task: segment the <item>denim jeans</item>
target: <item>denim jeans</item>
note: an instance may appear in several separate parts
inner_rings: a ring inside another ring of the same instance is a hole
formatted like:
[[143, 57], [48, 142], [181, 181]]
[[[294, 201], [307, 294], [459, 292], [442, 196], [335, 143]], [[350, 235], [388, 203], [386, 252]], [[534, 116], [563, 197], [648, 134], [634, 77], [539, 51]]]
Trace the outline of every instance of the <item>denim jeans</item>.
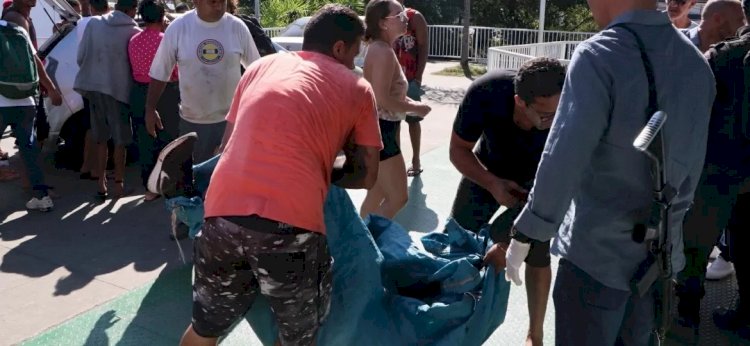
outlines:
[[38, 161], [40, 150], [36, 144], [33, 128], [36, 115], [36, 106], [21, 106], [19, 107], [0, 107], [0, 129], [4, 129], [10, 125], [17, 140], [19, 152], [26, 168], [26, 173], [30, 182], [34, 196], [40, 198], [46, 196], [48, 187], [45, 185], [43, 172], [39, 166]]

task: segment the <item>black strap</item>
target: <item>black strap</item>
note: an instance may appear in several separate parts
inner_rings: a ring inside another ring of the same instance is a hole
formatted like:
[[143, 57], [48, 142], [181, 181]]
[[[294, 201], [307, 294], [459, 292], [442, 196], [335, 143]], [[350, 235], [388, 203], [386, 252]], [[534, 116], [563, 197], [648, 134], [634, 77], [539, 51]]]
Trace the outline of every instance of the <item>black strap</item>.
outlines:
[[612, 26], [615, 27], [620, 27], [631, 33], [635, 38], [640, 51], [642, 61], [645, 69], [648, 82], [649, 99], [647, 112], [646, 115], [648, 120], [654, 112], [659, 110], [655, 83], [653, 66], [646, 53], [645, 45], [637, 33], [623, 23]]

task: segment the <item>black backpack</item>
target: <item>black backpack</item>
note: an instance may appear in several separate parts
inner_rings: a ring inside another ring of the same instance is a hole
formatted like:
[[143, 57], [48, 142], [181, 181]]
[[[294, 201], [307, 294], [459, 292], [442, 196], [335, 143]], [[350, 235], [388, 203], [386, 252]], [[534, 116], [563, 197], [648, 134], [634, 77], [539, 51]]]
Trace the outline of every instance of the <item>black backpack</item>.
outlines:
[[257, 19], [254, 17], [246, 15], [237, 15], [245, 24], [248, 28], [251, 34], [261, 57], [272, 54], [277, 52], [269, 36], [265, 32]]

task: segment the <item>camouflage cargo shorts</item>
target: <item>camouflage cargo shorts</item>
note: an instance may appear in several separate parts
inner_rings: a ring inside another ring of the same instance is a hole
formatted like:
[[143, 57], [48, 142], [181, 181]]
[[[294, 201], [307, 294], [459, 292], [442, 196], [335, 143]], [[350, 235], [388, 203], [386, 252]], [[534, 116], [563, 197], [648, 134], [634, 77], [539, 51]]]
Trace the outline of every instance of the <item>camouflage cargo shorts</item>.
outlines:
[[226, 334], [230, 329], [251, 307], [257, 295], [261, 294], [267, 298], [276, 316], [280, 340], [283, 345], [311, 345], [315, 340], [318, 328], [327, 315], [330, 306], [331, 280], [331, 259], [328, 249], [325, 235], [306, 231], [270, 220], [254, 216], [241, 218], [241, 225], [222, 218], [208, 218], [195, 241], [195, 281], [193, 285], [193, 310], [192, 325], [196, 333], [205, 337], [218, 337]]

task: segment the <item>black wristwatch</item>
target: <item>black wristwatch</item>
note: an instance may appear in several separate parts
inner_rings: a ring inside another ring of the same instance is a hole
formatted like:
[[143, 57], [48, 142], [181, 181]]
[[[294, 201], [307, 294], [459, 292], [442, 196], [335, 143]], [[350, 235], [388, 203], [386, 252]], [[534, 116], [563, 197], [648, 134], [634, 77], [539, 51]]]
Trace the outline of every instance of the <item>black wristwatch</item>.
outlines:
[[514, 226], [513, 226], [510, 233], [511, 238], [519, 242], [523, 243], [528, 244], [534, 241], [534, 239], [530, 238], [524, 234], [518, 231], [518, 229]]

